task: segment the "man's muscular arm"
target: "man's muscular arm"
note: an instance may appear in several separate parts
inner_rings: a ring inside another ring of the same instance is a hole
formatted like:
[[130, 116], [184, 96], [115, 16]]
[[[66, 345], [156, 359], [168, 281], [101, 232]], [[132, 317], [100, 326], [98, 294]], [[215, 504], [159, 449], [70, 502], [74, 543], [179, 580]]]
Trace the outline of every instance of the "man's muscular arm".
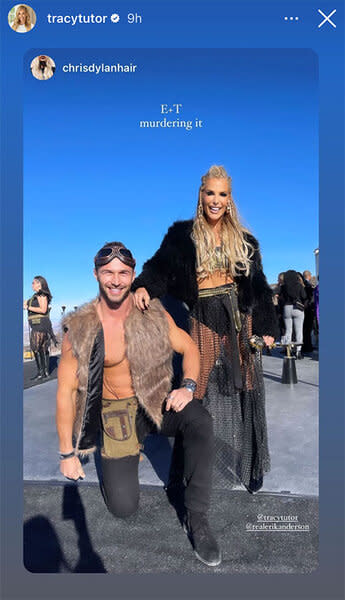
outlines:
[[[169, 323], [169, 337], [173, 350], [183, 355], [183, 377], [196, 381], [199, 375], [200, 365], [200, 356], [199, 351], [196, 345], [188, 334], [177, 326], [171, 316], [166, 312], [166, 316]], [[166, 410], [172, 409], [177, 412], [181, 411], [193, 398], [193, 393], [189, 390], [185, 388], [180, 388], [171, 392], [168, 397], [166, 406]]]
[[[63, 340], [60, 360], [58, 370], [58, 384], [56, 406], [56, 423], [59, 440], [60, 452], [66, 454], [73, 451], [72, 437], [73, 425], [75, 414], [75, 407], [74, 398], [78, 387], [77, 370], [77, 361], [73, 354], [70, 342], [66, 333]], [[85, 475], [78, 456], [73, 456], [67, 459], [60, 460], [60, 471], [65, 477], [76, 480], [80, 477], [84, 478]]]

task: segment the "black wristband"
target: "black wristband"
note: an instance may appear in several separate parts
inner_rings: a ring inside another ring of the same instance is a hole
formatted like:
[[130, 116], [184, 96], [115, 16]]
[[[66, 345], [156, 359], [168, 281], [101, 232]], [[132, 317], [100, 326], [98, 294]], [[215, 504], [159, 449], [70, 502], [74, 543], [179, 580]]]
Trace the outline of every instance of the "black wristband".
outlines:
[[74, 450], [69, 453], [59, 453], [59, 456], [60, 460], [64, 460], [69, 458], [73, 456], [75, 456], [75, 452]]

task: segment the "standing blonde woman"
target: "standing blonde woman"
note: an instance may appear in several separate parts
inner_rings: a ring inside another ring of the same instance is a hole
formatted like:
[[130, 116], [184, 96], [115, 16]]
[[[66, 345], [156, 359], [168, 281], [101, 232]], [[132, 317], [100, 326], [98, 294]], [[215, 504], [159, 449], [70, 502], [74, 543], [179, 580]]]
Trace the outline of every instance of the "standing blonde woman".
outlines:
[[201, 180], [196, 215], [193, 220], [176, 222], [171, 226], [154, 256], [144, 264], [142, 274], [132, 283], [137, 307], [142, 310], [149, 309], [150, 299], [168, 294], [186, 303], [190, 311], [190, 334], [198, 346], [201, 356], [201, 370], [194, 394], [210, 412], [213, 418], [216, 440], [216, 479], [222, 486], [242, 482], [251, 493], [262, 487], [264, 472], [270, 469], [266, 425], [264, 387], [260, 359], [252, 349], [249, 341], [253, 334], [263, 337], [267, 345], [271, 345], [277, 335], [277, 323], [271, 290], [263, 272], [258, 242], [241, 224], [232, 195], [231, 179], [223, 167], [213, 165]]
[[11, 28], [18, 33], [24, 33], [31, 30], [35, 26], [31, 23], [31, 19], [29, 11], [26, 5], [19, 5], [16, 10], [15, 18]]

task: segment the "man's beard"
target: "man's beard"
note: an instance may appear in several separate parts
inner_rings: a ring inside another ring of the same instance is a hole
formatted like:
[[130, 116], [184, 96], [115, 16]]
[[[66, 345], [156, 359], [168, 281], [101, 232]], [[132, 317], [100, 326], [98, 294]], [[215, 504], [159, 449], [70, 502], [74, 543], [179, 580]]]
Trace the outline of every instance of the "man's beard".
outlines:
[[109, 308], [119, 308], [125, 300], [126, 300], [130, 293], [130, 288], [128, 288], [123, 296], [118, 300], [114, 299], [114, 300], [109, 298], [104, 288], [100, 285], [99, 286], [99, 291], [100, 295], [104, 300]]

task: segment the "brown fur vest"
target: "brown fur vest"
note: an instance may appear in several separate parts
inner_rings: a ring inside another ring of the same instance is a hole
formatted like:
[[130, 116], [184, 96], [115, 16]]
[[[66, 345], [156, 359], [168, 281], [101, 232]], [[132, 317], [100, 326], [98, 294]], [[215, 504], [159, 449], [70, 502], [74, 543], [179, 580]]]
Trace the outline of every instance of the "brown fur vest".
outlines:
[[[162, 420], [162, 405], [171, 387], [172, 373], [172, 349], [169, 338], [169, 325], [162, 306], [158, 300], [151, 300], [150, 309], [143, 313], [134, 307], [127, 318], [124, 325], [127, 357], [129, 362], [133, 387], [139, 403], [155, 425], [159, 428]], [[64, 331], [68, 331], [73, 353], [78, 361], [78, 386], [75, 410], [74, 432], [76, 452], [86, 454], [95, 450], [100, 422], [103, 381], [104, 345], [103, 329], [96, 309], [97, 299], [64, 317], [62, 324]]]

